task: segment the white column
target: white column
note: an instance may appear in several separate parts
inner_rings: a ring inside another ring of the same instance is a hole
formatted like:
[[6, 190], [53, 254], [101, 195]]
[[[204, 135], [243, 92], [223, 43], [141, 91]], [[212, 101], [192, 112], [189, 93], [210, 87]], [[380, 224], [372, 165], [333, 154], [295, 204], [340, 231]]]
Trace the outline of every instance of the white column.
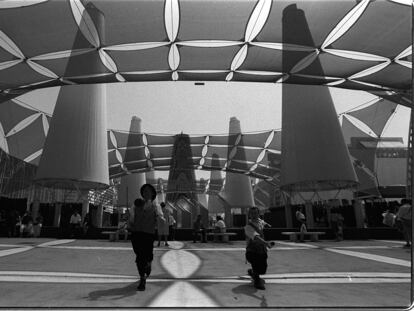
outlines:
[[355, 199], [353, 205], [356, 223], [356, 227], [359, 228], [364, 228], [364, 222], [365, 214], [364, 207], [360, 199]]
[[62, 203], [55, 203], [54, 213], [54, 217], [53, 226], [56, 227], [60, 227], [60, 223], [61, 213]]
[[[142, 185], [146, 183], [146, 177], [145, 173], [132, 173], [121, 177], [120, 185], [118, 191], [118, 199], [117, 206], [124, 207], [130, 207], [133, 203], [136, 198], [140, 197], [140, 189]], [[127, 148], [125, 154], [125, 167], [129, 170], [134, 170], [134, 164], [129, 164], [128, 162], [137, 160], [137, 149], [129, 149], [128, 145], [129, 146], [137, 147], [136, 146], [142, 145], [141, 136], [135, 135], [141, 133], [141, 127], [142, 123], [141, 119], [134, 115], [131, 120], [130, 127], [130, 131], [131, 135], [129, 135], [127, 144]], [[139, 151], [142, 157], [145, 158], [144, 150]]]
[[[253, 191], [251, 182], [250, 177], [243, 174], [239, 174], [228, 172], [226, 172], [226, 176], [225, 183], [223, 191], [220, 195], [226, 202], [228, 206], [225, 206], [225, 219], [226, 225], [233, 226], [233, 217], [231, 213], [231, 208], [238, 208], [249, 207], [254, 206], [254, 202]], [[231, 117], [229, 125], [229, 134], [241, 134], [241, 129], [240, 122], [236, 117]], [[231, 159], [235, 154], [237, 146], [237, 141], [229, 141], [229, 159], [231, 162]]]
[[[63, 188], [90, 189], [106, 188], [109, 184], [107, 133], [106, 87], [103, 82], [100, 84], [67, 85], [61, 86], [46, 140], [35, 180], [41, 184]], [[103, 42], [104, 28], [104, 15], [95, 9], [88, 10]], [[97, 50], [95, 61], [84, 64], [90, 72], [99, 72], [102, 65]], [[70, 57], [66, 68], [65, 75], [70, 75], [74, 67], [79, 66], [76, 57]], [[79, 31], [75, 39], [75, 43], [80, 40], [84, 40], [83, 34]]]

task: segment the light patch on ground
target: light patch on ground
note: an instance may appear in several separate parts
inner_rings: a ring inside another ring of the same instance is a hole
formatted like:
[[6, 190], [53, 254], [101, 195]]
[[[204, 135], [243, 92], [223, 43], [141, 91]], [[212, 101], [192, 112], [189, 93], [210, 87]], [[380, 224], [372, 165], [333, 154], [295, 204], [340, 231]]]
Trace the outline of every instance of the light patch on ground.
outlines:
[[173, 284], [157, 296], [147, 307], [211, 307], [218, 307], [214, 300], [207, 295], [198, 288], [191, 284], [187, 282], [182, 281], [178, 281]]
[[390, 264], [398, 265], [402, 266], [409, 267], [411, 266], [411, 262], [407, 260], [403, 260], [384, 256], [365, 253], [352, 251], [344, 250], [340, 249], [326, 248], [327, 251], [329, 251], [345, 255], [347, 255], [364, 259], [376, 261], [385, 263]]
[[201, 264], [201, 260], [197, 256], [190, 252], [183, 250], [172, 250], [165, 253], [161, 258], [161, 264], [165, 270], [169, 273], [175, 278], [186, 278], [192, 275], [198, 269]]

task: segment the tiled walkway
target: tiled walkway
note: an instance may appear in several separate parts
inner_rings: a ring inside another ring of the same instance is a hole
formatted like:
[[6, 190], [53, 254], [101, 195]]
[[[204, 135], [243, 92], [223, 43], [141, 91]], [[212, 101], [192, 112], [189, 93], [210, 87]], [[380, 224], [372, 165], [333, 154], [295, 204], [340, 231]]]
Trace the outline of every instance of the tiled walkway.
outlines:
[[110, 242], [99, 240], [0, 239], [0, 307], [86, 307], [252, 307], [298, 307], [302, 308], [327, 307], [396, 308], [402, 309], [409, 306], [410, 274], [410, 250], [403, 249], [401, 241], [345, 241], [341, 242], [323, 241], [315, 243], [291, 243], [277, 240], [276, 246], [270, 250], [268, 272], [264, 277], [266, 281], [266, 291], [253, 288], [246, 272], [249, 266], [244, 261], [244, 242], [240, 241], [227, 244], [210, 243], [170, 242], [170, 247], [155, 248], [152, 276], [148, 279], [146, 292], [136, 292], [137, 276], [132, 248], [129, 242]]

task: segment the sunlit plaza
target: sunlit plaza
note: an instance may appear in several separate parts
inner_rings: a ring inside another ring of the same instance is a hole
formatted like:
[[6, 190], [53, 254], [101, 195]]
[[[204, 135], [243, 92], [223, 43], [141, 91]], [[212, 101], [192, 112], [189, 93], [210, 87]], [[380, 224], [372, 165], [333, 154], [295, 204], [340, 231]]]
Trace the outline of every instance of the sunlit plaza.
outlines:
[[294, 307], [305, 308], [332, 307], [378, 308], [403, 309], [409, 305], [410, 278], [410, 251], [402, 248], [402, 242], [382, 240], [348, 241], [339, 242], [325, 241], [301, 244], [279, 241], [269, 253], [269, 268], [265, 277], [266, 291], [258, 290], [251, 286], [251, 281], [246, 272], [248, 267], [244, 259], [245, 243], [238, 240], [229, 244], [207, 243], [193, 243], [189, 241], [170, 241], [170, 247], [155, 248], [154, 254], [153, 271], [145, 292], [136, 292], [137, 278], [133, 252], [128, 242], [113, 243], [101, 240], [81, 240], [17, 239], [1, 239], [0, 261], [1, 265], [0, 277], [2, 296], [0, 307], [10, 306], [23, 307], [219, 307]]

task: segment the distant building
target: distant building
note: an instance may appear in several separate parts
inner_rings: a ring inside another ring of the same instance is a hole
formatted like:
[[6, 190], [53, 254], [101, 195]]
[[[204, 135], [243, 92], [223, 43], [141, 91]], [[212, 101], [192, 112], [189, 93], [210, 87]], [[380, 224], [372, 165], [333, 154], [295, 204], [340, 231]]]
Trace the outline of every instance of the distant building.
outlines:
[[[373, 137], [352, 137], [350, 146], [348, 146], [350, 153], [356, 160], [356, 170], [361, 183], [358, 189], [360, 195], [362, 192], [372, 193], [376, 190], [383, 197], [392, 197], [399, 198], [405, 196], [405, 190], [407, 174], [407, 159], [408, 149], [401, 137], [371, 138]], [[372, 183], [366, 178], [361, 176], [362, 169], [357, 168], [363, 168], [368, 177], [371, 173]], [[373, 189], [375, 187], [378, 189]]]

